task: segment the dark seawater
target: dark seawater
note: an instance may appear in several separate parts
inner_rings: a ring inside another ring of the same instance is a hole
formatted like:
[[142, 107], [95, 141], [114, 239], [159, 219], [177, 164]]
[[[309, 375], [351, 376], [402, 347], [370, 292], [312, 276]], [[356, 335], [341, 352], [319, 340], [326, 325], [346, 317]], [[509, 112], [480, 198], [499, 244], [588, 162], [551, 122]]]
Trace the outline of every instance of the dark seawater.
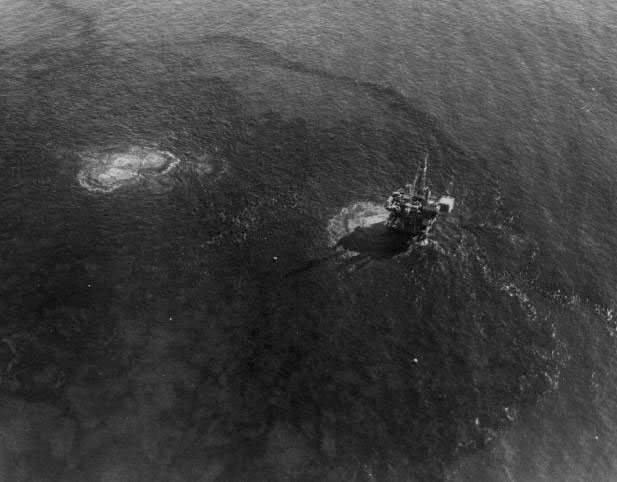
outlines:
[[[583, 3], [549, 1], [321, 2], [78, 2], [5, 0], [0, 8], [0, 481], [244, 481], [248, 480], [413, 481], [617, 481], [617, 281], [616, 242], [617, 10], [608, 0]], [[432, 243], [403, 251], [374, 228], [353, 228], [375, 213], [387, 194], [411, 178], [416, 161], [430, 153], [430, 182], [436, 190], [449, 189], [458, 200], [453, 217], [438, 224]], [[108, 192], [88, 190], [79, 180], [85, 163], [99, 152], [169, 151], [179, 162], [175, 168]], [[342, 237], [350, 251], [331, 249]]]

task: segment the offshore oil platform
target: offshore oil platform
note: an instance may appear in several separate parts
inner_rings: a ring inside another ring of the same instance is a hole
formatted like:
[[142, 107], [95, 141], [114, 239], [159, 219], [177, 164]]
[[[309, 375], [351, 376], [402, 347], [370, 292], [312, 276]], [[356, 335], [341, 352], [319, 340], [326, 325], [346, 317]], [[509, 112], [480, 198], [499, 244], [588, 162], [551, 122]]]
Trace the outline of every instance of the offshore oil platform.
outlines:
[[415, 240], [423, 241], [427, 238], [434, 223], [440, 215], [447, 215], [453, 210], [455, 199], [449, 195], [434, 196], [427, 185], [428, 153], [423, 161], [419, 163], [412, 183], [392, 193], [387, 200], [385, 207], [390, 213], [385, 225], [390, 229], [407, 235], [410, 241]]

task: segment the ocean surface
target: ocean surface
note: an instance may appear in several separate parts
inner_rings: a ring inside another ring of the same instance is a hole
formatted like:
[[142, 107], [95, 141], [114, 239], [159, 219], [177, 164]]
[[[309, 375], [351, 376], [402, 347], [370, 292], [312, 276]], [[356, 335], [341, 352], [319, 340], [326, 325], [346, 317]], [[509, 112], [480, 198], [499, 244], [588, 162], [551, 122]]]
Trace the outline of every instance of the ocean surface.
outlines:
[[[0, 481], [162, 481], [616, 481], [617, 477], [617, 9], [613, 1], [531, 0], [258, 1], [0, 0]], [[456, 197], [455, 213], [439, 221], [428, 245], [408, 248], [373, 228], [388, 194], [410, 180], [424, 154], [429, 154], [429, 184]]]

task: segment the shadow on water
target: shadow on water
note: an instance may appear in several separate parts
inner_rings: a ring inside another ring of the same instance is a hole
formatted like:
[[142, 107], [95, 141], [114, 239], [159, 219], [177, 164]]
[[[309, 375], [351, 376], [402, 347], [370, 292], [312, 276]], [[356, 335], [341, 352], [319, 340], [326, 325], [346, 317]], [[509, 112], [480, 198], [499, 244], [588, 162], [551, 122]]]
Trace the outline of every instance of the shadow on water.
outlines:
[[406, 251], [409, 246], [409, 237], [401, 233], [397, 233], [387, 229], [386, 224], [382, 222], [366, 227], [358, 227], [353, 231], [339, 240], [335, 247], [341, 247], [347, 250], [359, 253], [375, 259], [386, 259], [391, 258], [400, 253]]
[[350, 269], [357, 269], [366, 265], [372, 260], [386, 260], [405, 252], [410, 246], [408, 237], [401, 233], [397, 233], [387, 229], [386, 224], [382, 222], [365, 227], [358, 227], [350, 233], [342, 237], [332, 248], [333, 253], [310, 261], [284, 275], [285, 278], [300, 275], [314, 269], [320, 268], [340, 257], [341, 248], [351, 254], [340, 261], [338, 265], [343, 268]]

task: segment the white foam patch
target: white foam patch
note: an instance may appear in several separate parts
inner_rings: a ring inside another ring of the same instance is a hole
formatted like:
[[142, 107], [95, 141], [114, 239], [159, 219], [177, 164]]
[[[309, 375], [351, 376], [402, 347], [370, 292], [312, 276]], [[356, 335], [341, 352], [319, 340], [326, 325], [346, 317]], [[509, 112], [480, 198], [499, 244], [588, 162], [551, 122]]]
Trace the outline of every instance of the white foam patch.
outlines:
[[514, 283], [510, 281], [502, 283], [500, 287], [502, 291], [506, 292], [509, 296], [514, 297], [518, 300], [521, 306], [525, 307], [532, 319], [537, 319], [537, 311], [534, 305], [526, 293], [518, 286]]
[[370, 202], [357, 202], [345, 207], [328, 221], [328, 235], [329, 245], [334, 246], [343, 237], [351, 233], [358, 227], [365, 227], [387, 221], [388, 215], [388, 211], [381, 205]]
[[169, 152], [145, 147], [133, 146], [123, 150], [113, 151], [109, 150], [88, 152], [81, 154], [84, 164], [76, 177], [81, 186], [91, 191], [108, 193], [125, 186], [135, 185], [146, 180], [160, 177], [168, 173], [180, 163], [179, 159]]

